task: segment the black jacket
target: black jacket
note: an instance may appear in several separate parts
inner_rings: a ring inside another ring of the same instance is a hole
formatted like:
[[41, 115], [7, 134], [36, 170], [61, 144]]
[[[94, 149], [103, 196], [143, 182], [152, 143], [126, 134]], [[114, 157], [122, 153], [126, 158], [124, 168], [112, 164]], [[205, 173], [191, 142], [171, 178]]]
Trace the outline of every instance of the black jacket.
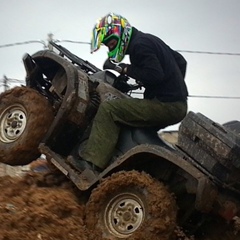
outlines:
[[183, 101], [187, 99], [188, 93], [186, 85], [184, 81], [187, 63], [181, 54], [173, 50], [160, 39], [158, 37], [148, 34], [142, 32], [133, 27], [133, 31], [129, 45], [126, 54], [129, 54], [131, 64], [127, 67], [127, 75], [141, 82], [145, 86], [144, 98], [151, 99], [156, 98], [164, 102]]

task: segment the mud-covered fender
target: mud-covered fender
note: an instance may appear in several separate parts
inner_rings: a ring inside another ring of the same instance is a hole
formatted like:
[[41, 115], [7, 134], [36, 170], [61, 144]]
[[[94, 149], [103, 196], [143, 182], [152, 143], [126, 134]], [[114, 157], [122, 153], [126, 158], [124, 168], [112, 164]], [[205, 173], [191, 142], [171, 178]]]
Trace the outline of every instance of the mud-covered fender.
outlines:
[[[164, 160], [176, 166], [191, 176], [197, 183], [196, 196], [195, 208], [203, 212], [209, 212], [215, 199], [217, 195], [217, 188], [215, 184], [206, 175], [193, 165], [193, 160], [182, 152], [174, 148], [163, 146], [145, 144], [141, 144], [131, 149], [124, 154], [115, 161], [109, 166], [99, 175], [99, 179], [111, 173], [119, 170], [124, 169], [134, 161], [137, 164], [141, 165], [141, 161], [147, 160], [140, 156], [144, 155], [154, 156], [154, 161], [160, 161]], [[151, 161], [150, 159], [146, 161]]]

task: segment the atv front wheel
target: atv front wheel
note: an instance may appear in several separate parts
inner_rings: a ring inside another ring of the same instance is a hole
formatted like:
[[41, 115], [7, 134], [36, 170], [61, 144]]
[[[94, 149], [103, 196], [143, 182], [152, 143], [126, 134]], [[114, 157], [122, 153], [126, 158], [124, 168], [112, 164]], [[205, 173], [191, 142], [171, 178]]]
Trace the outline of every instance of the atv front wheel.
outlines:
[[16, 87], [4, 92], [0, 96], [0, 162], [10, 165], [24, 165], [29, 163], [39, 157], [40, 154], [38, 150], [38, 146], [48, 129], [53, 120], [54, 116], [52, 107], [49, 103], [46, 98], [33, 89], [26, 87]]
[[102, 181], [96, 189], [94, 189], [86, 206], [86, 224], [93, 237], [89, 239], [109, 239], [113, 240], [124, 239], [144, 239], [165, 240], [169, 239], [173, 232], [176, 225], [176, 214], [177, 210], [175, 200], [164, 185], [145, 173], [140, 173], [136, 171], [124, 172], [116, 173]]

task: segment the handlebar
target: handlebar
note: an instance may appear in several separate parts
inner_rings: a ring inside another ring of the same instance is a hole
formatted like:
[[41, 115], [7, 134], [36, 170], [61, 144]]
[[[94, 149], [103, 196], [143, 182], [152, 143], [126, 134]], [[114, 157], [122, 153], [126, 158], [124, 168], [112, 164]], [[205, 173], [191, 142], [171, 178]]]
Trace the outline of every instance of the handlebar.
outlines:
[[98, 68], [89, 62], [85, 60], [84, 60], [72, 53], [64, 47], [55, 43], [51, 41], [49, 43], [60, 52], [60, 55], [65, 56], [71, 60], [74, 63], [80, 66], [81, 68], [82, 69], [86, 71], [86, 72], [90, 72], [95, 73], [99, 71], [101, 71], [102, 70]]

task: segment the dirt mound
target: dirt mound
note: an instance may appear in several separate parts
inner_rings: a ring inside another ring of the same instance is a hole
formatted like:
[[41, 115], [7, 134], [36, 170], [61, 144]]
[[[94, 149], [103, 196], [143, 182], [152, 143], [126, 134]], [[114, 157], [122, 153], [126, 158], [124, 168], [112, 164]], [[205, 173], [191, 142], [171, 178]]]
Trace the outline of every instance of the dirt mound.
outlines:
[[77, 195], [75, 191], [74, 186], [61, 176], [55, 176], [39, 174], [29, 174], [21, 179], [6, 177], [0, 179], [0, 187], [1, 191], [0, 196], [0, 240], [23, 240], [21, 239], [30, 240], [37, 239], [41, 240], [48, 239], [54, 240], [69, 239], [79, 239], [83, 240], [87, 239], [87, 233], [83, 223], [84, 213], [84, 204]]
[[[74, 240], [82, 240], [95, 239], [92, 232], [88, 232], [85, 225], [85, 211], [86, 197], [82, 195], [70, 181], [61, 174], [45, 173], [30, 173], [22, 178], [12, 178], [8, 176], [0, 178], [0, 187], [1, 191], [0, 196], [0, 240]], [[220, 228], [215, 226], [212, 236], [199, 238], [199, 240], [235, 240], [239, 239], [239, 234], [236, 235], [232, 233], [225, 235], [226, 231], [226, 227]], [[197, 238], [191, 237], [187, 238], [181, 229], [176, 229], [176, 240], [197, 240]]]

